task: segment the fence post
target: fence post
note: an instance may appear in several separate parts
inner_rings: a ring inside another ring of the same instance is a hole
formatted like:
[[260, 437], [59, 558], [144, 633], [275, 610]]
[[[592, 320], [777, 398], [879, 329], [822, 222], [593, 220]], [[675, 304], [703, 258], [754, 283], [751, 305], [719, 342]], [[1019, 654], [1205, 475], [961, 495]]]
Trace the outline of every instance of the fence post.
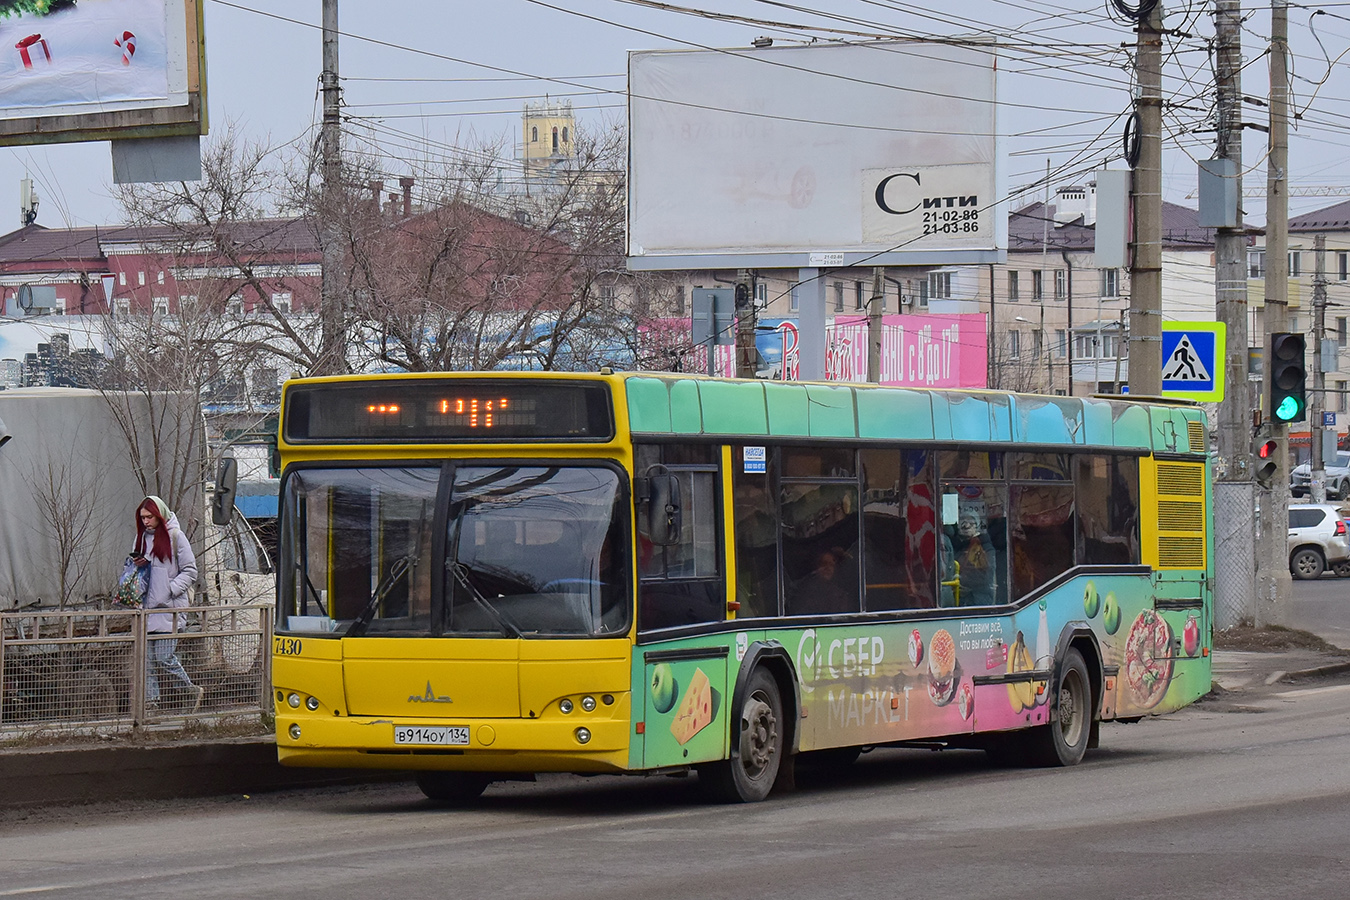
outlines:
[[0, 614], [0, 724], [5, 720], [5, 694], [4, 685], [6, 684], [5, 675], [5, 654], [4, 650], [5, 634], [5, 624], [6, 620], [4, 616]]
[[271, 666], [271, 657], [273, 629], [273, 610], [270, 606], [259, 609], [259, 623], [261, 631], [260, 639], [262, 643], [260, 650], [262, 662], [261, 671], [261, 681], [259, 687], [259, 695], [261, 711], [264, 715], [268, 714], [273, 708], [271, 697], [272, 689]]
[[131, 714], [134, 723], [138, 726], [144, 724], [146, 716], [145, 687], [146, 656], [147, 652], [146, 641], [146, 621], [143, 609], [131, 610], [133, 638], [132, 669], [130, 676], [131, 694], [130, 698]]

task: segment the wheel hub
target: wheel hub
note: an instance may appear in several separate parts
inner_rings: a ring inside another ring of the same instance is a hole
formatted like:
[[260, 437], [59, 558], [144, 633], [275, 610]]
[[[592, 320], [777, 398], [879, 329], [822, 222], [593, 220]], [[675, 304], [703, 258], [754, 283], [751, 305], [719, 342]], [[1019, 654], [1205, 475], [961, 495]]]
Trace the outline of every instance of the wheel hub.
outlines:
[[746, 771], [752, 775], [764, 770], [771, 762], [777, 749], [773, 737], [776, 732], [776, 718], [770, 705], [756, 697], [747, 702], [745, 718], [742, 723], [741, 744], [741, 762]]

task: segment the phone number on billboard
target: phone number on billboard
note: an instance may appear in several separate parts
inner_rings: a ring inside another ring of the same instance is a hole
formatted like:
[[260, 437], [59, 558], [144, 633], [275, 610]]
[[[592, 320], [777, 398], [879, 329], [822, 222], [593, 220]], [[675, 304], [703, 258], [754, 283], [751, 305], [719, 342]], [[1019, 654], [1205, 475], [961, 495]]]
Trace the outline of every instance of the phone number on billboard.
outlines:
[[959, 234], [980, 232], [980, 226], [978, 221], [958, 221], [956, 222], [925, 222], [923, 228], [923, 235], [942, 234]]

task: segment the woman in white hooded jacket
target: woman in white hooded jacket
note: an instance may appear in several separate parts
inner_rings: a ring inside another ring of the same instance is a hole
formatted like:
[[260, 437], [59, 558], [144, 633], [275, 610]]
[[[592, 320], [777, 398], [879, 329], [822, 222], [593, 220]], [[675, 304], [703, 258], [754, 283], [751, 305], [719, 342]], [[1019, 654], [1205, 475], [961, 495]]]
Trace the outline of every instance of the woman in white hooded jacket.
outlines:
[[[153, 495], [145, 498], [137, 509], [137, 538], [133, 553], [137, 565], [148, 566], [149, 575], [144, 604], [146, 610], [169, 610], [185, 608], [189, 605], [188, 592], [197, 577], [196, 561], [190, 543], [180, 529], [176, 515], [170, 512], [162, 499]], [[158, 672], [162, 669], [183, 683], [190, 697], [190, 712], [197, 712], [202, 702], [205, 689], [193, 683], [176, 655], [176, 638], [160, 636], [176, 633], [185, 623], [185, 614], [172, 612], [153, 612], [147, 615], [146, 702], [152, 709], [157, 706], [160, 696]]]

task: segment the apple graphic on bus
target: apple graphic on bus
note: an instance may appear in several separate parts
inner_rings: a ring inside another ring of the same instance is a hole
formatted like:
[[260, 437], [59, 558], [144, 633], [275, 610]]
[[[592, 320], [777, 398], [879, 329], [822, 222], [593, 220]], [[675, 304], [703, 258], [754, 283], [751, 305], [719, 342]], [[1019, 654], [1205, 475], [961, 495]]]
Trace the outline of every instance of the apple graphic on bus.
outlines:
[[1094, 581], [1088, 581], [1085, 587], [1084, 600], [1084, 609], [1085, 615], [1089, 618], [1093, 618], [1098, 614], [1100, 607], [1100, 598]]
[[653, 706], [658, 713], [668, 713], [675, 704], [678, 686], [671, 667], [668, 663], [658, 663], [653, 669], [650, 687]]
[[1115, 634], [1119, 629], [1121, 622], [1121, 610], [1114, 592], [1108, 592], [1103, 599], [1102, 606], [1103, 626], [1108, 634]]

